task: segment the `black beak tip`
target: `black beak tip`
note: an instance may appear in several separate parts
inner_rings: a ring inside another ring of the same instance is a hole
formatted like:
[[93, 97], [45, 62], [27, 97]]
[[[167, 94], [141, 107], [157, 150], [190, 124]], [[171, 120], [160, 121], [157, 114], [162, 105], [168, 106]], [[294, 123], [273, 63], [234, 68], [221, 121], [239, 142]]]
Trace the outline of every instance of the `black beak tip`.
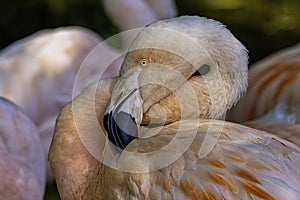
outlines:
[[112, 111], [104, 115], [104, 127], [106, 130], [110, 141], [119, 148], [123, 150], [131, 141], [137, 138], [137, 126], [135, 120], [131, 115], [127, 113], [122, 111], [118, 113], [115, 113]]

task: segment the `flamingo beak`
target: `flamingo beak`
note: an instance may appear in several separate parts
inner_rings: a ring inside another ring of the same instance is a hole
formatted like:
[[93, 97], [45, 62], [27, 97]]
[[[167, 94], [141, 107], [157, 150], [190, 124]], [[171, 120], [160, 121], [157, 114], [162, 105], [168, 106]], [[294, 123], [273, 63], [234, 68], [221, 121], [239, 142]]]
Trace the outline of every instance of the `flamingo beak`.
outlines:
[[123, 150], [130, 142], [138, 137], [138, 129], [141, 122], [143, 113], [142, 106], [143, 102], [141, 96], [139, 92], [138, 83], [138, 77], [142, 69], [138, 68], [127, 75], [126, 76], [122, 76], [116, 84], [112, 94], [112, 96], [104, 116], [104, 127], [106, 130], [109, 140], [115, 145], [119, 148]]

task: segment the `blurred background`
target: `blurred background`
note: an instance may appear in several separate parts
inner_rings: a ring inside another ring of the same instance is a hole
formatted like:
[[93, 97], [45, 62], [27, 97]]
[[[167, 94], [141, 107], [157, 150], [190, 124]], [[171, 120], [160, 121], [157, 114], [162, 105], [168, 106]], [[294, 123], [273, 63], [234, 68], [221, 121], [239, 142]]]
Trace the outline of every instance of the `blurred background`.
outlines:
[[[244, 45], [248, 48], [251, 64], [275, 51], [295, 44], [300, 41], [300, 0], [252, 0], [250, 4], [248, 0], [188, 0], [176, 0], [179, 15], [198, 15], [216, 19], [224, 23]], [[106, 15], [100, 0], [44, 0], [44, 1], [30, 0], [24, 1], [14, 0], [0, 2], [0, 50], [13, 42], [42, 29], [52, 28], [72, 25], [83, 26], [92, 30], [99, 34], [103, 39], [118, 33], [118, 29], [113, 25]], [[47, 186], [45, 199], [50, 200], [59, 199], [54, 184]]]
[[[300, 0], [252, 0], [251, 3], [246, 0], [180, 0], [176, 0], [179, 15], [198, 15], [216, 19], [226, 24], [231, 31], [243, 42], [250, 52], [250, 64], [279, 49], [292, 45], [299, 42], [300, 30]], [[0, 21], [0, 50], [14, 41], [20, 39], [41, 29], [72, 25], [79, 25], [91, 29], [101, 35], [104, 39], [118, 32], [118, 30], [109, 20], [104, 11], [100, 0], [46, 0], [42, 1], [32, 0], [21, 1], [17, 0], [12, 0], [8, 1], [1, 1], [0, 6], [0, 12], [1, 16]]]

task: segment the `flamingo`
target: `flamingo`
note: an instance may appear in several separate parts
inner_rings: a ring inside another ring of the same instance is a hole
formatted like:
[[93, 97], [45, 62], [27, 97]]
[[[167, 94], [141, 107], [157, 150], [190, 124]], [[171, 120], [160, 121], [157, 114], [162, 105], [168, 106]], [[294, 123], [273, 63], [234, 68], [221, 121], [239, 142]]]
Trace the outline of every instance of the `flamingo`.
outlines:
[[39, 200], [43, 199], [46, 181], [46, 158], [44, 153], [39, 149], [42, 149], [42, 144], [36, 127], [30, 119], [19, 107], [10, 101], [0, 96], [0, 157], [1, 155], [0, 164], [0, 173], [1, 177], [0, 186], [0, 199], [21, 200], [30, 200], [34, 199]]
[[[100, 42], [100, 38], [94, 33], [86, 29], [78, 27], [67, 27], [50, 30], [43, 30], [14, 43], [1, 51], [0, 56], [0, 95], [15, 103], [22, 108], [28, 117], [34, 122], [38, 129], [43, 145], [42, 151], [44, 152], [44, 157], [47, 156], [53, 133], [56, 118], [61, 108], [67, 104], [72, 98], [72, 93], [73, 83], [76, 73], [80, 66], [80, 64], [90, 51]], [[50, 170], [48, 172], [49, 180], [53, 180]]]
[[177, 14], [177, 10], [175, 2], [172, 0], [158, 1], [160, 0], [110, 0], [112, 1], [106, 0], [102, 0], [102, 3], [106, 12], [115, 25], [122, 31], [125, 31], [131, 29], [142, 27], [159, 19], [163, 19], [175, 17]]
[[248, 126], [274, 133], [282, 137], [291, 141], [300, 146], [300, 128], [300, 99], [298, 94], [298, 90], [300, 83], [300, 44], [282, 50], [273, 54], [251, 66], [249, 72], [249, 87], [247, 92], [243, 99], [228, 113], [227, 119], [231, 121], [242, 123]]
[[[12, 44], [0, 52], [0, 95], [7, 98], [20, 106], [36, 125], [38, 129], [44, 145], [44, 151], [47, 156], [54, 130], [55, 122], [60, 110], [87, 86], [94, 81], [100, 78], [108, 78], [117, 76], [123, 59], [122, 53], [126, 50], [119, 50], [104, 42], [102, 38], [92, 31], [82, 27], [61, 27], [55, 29], [43, 30], [33, 34]], [[131, 18], [119, 18], [119, 15], [111, 15], [115, 22], [124, 29], [121, 30], [130, 29], [132, 23]], [[139, 8], [135, 5], [136, 12], [131, 12], [131, 17], [138, 17], [140, 11], [146, 12], [157, 4], [161, 1], [151, 3], [152, 7], [145, 7]], [[158, 19], [150, 17], [137, 24], [136, 28]], [[170, 3], [161, 8], [177, 11], [173, 4]], [[111, 2], [105, 2], [109, 7], [113, 9], [118, 5]], [[48, 174], [48, 180], [52, 182], [53, 178], [49, 167]], [[79, 81], [80, 85], [74, 89], [75, 80]], [[164, 17], [161, 13], [158, 17]], [[79, 76], [79, 69], [82, 69]], [[104, 66], [99, 69], [100, 65]], [[125, 42], [129, 44], [131, 41]]]
[[120, 71], [120, 77], [102, 80], [91, 85], [62, 110], [57, 120], [55, 131], [49, 153], [50, 164], [62, 199], [298, 199], [300, 195], [300, 170], [300, 148], [294, 144], [269, 133], [222, 120], [227, 110], [237, 102], [247, 87], [248, 59], [246, 48], [219, 21], [196, 16], [182, 16], [166, 20], [160, 20], [145, 27], [135, 39], [126, 55]]
[[[176, 5], [174, 0], [166, 0], [162, 1], [158, 0], [102, 0], [102, 3], [106, 12], [108, 16], [112, 21], [118, 27], [120, 31], [124, 31], [143, 27], [148, 24], [160, 19], [164, 19], [174, 17], [177, 15], [177, 10]], [[132, 31], [123, 35], [123, 45], [126, 50], [139, 31]]]
[[273, 110], [282, 111], [283, 114], [285, 110], [288, 109], [295, 115], [295, 123], [300, 123], [300, 99], [297, 93], [300, 83], [300, 44], [282, 50], [273, 54], [251, 66], [249, 72], [249, 87], [245, 96], [228, 114], [228, 119], [237, 122], [242, 122], [256, 119], [262, 117]]

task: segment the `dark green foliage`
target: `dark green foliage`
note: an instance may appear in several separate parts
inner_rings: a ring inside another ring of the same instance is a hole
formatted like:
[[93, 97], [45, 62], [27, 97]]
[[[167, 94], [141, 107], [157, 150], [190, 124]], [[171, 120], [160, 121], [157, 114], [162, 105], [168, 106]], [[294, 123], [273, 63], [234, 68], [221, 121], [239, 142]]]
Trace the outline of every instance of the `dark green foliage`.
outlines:
[[[180, 15], [184, 14], [205, 16], [219, 20], [226, 24], [229, 28], [246, 46], [250, 52], [250, 62], [252, 63], [279, 49], [295, 44], [299, 41], [300, 31], [300, 0], [278, 0], [274, 1], [266, 0], [254, 0], [250, 1], [242, 0], [187, 0], [183, 1], [177, 0], [177, 4]], [[101, 0], [46, 0], [42, 1], [32, 0], [23, 1], [13, 0], [8, 1], [2, 1], [0, 4], [0, 49], [1, 49], [18, 39], [26, 36], [41, 29], [72, 25], [77, 25], [86, 27], [100, 34], [104, 39], [118, 32], [106, 15], [101, 4]]]

